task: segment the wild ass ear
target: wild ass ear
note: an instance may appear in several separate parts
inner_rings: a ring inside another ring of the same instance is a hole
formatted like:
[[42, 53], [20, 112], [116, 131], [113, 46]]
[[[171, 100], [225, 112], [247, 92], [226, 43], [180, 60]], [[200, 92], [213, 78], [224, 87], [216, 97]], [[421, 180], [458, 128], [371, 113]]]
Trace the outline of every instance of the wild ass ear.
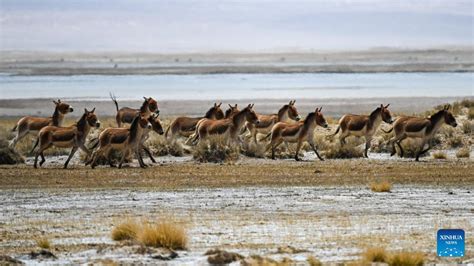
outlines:
[[59, 103], [61, 103], [61, 100], [59, 99], [56, 101]]
[[90, 112], [90, 113], [94, 113], [96, 108], [94, 107]]
[[384, 108], [388, 108], [390, 105], [391, 104], [387, 104]]
[[88, 113], [90, 112], [86, 109], [88, 108], [84, 108], [84, 112], [87, 113]]
[[60, 102], [58, 102], [54, 100], [53, 99], [53, 103], [56, 105], [60, 104], [58, 103]]
[[214, 108], [217, 107], [217, 103], [215, 101], [214, 105]]
[[237, 104], [235, 104], [234, 108], [237, 108]]
[[448, 104], [445, 106], [445, 110], [449, 110], [451, 106], [452, 105]]
[[383, 104], [381, 104], [380, 107], [382, 110], [384, 108]]
[[218, 107], [220, 107], [222, 103], [221, 101], [217, 106]]
[[146, 102], [148, 100], [147, 97], [144, 96], [143, 98]]
[[233, 106], [229, 104], [227, 105], [231, 108], [233, 108]]

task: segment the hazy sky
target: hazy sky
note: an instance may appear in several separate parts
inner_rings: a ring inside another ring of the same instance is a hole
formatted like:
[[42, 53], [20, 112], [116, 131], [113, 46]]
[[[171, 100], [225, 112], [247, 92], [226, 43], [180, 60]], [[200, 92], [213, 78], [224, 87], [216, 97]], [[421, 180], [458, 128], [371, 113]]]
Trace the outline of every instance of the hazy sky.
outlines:
[[363, 49], [382, 46], [399, 47], [430, 47], [452, 45], [472, 46], [474, 42], [474, 26], [473, 21], [474, 5], [472, 0], [420, 0], [416, 1], [398, 0], [377, 1], [373, 0], [281, 1], [208, 1], [204, 0], [196, 1], [117, 0], [113, 1], [83, 0], [72, 1], [60, 0], [0, 0], [0, 50], [94, 51], [190, 52], [235, 51], [279, 51], [319, 49], [341, 50], [348, 49]]

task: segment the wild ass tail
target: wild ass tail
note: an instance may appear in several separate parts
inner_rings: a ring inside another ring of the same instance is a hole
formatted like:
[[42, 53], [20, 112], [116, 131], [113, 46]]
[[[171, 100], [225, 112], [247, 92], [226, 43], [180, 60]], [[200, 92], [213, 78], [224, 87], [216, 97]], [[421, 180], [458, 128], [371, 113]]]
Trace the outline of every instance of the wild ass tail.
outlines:
[[340, 126], [339, 124], [335, 132], [335, 133], [327, 135], [326, 134], [326, 138], [329, 138], [334, 136], [338, 134], [340, 130]]
[[272, 132], [268, 133], [265, 137], [260, 138], [259, 141], [263, 141], [267, 139], [271, 136]]
[[392, 132], [394, 128], [393, 127], [387, 131], [382, 128], [381, 129], [384, 133], [388, 133]]
[[39, 143], [39, 136], [36, 140], [34, 145], [30, 152], [30, 154], [33, 154], [34, 150], [35, 150]]
[[171, 127], [171, 123], [167, 128], [165, 132], [165, 139], [168, 139], [168, 133]]
[[116, 107], [116, 110], [118, 113], [119, 109], [118, 103], [115, 96], [116, 95], [113, 95], [110, 91], [109, 94]]
[[13, 132], [17, 130], [18, 125], [16, 125], [10, 130]]

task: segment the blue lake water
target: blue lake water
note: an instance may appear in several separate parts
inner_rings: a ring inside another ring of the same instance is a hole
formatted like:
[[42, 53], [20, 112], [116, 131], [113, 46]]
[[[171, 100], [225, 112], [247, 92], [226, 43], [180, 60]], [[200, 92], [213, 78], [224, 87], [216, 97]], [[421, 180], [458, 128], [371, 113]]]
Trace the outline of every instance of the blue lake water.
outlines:
[[458, 96], [474, 96], [474, 73], [346, 73], [317, 74], [222, 74], [200, 75], [100, 75], [58, 76], [20, 76], [0, 75], [0, 99], [31, 98], [44, 98], [85, 99], [99, 100], [108, 98], [109, 91], [114, 93], [120, 99], [139, 99], [143, 96], [150, 96], [162, 100], [189, 99], [212, 100], [219, 99], [306, 98], [355, 98], [378, 97], [404, 97], [427, 96], [437, 97]]

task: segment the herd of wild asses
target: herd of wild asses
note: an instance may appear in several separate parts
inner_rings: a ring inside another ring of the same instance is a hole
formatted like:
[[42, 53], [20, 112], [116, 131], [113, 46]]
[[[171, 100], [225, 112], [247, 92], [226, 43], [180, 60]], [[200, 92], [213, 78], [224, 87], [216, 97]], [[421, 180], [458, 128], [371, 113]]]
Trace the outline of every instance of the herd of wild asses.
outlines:
[[[35, 156], [34, 165], [36, 169], [39, 155], [41, 157], [40, 166], [45, 162], [44, 151], [51, 147], [72, 148], [64, 165], [66, 169], [73, 155], [80, 147], [87, 155], [86, 164], [94, 168], [101, 157], [107, 158], [109, 165], [114, 167], [111, 157], [111, 150], [119, 150], [122, 156], [118, 166], [120, 168], [127, 157], [134, 153], [141, 167], [146, 167], [141, 154], [141, 150], [145, 151], [153, 162], [156, 162], [145, 144], [152, 130], [160, 135], [165, 134], [166, 139], [172, 140], [178, 137], [187, 137], [186, 144], [195, 145], [213, 135], [223, 135], [228, 145], [241, 144], [244, 140], [254, 142], [269, 140], [266, 150], [271, 150], [272, 159], [275, 159], [275, 148], [284, 142], [297, 143], [294, 159], [298, 161], [299, 150], [304, 142], [308, 142], [319, 159], [323, 160], [317, 150], [313, 137], [316, 126], [329, 128], [322, 112], [322, 107], [317, 108], [302, 120], [295, 105], [295, 101], [291, 101], [280, 108], [276, 114], [265, 115], [255, 113], [253, 103], [240, 110], [236, 104], [229, 107], [224, 114], [220, 104], [215, 103], [202, 117], [179, 117], [173, 120], [165, 133], [160, 122], [158, 104], [154, 98], [144, 97], [143, 103], [139, 109], [124, 107], [120, 108], [115, 97], [111, 94], [117, 112], [116, 117], [117, 127], [103, 129], [91, 151], [84, 145], [92, 127], [99, 128], [100, 122], [94, 110], [85, 109], [83, 114], [75, 124], [65, 127], [62, 124], [65, 115], [73, 111], [72, 106], [59, 100], [54, 101], [55, 107], [52, 117], [47, 118], [27, 116], [20, 119], [12, 130], [17, 133], [10, 143], [10, 148], [14, 149], [17, 142], [31, 132], [37, 132], [37, 139], [32, 151]], [[448, 105], [429, 117], [400, 116], [394, 121], [387, 105], [381, 104], [368, 115], [346, 114], [340, 118], [336, 132], [329, 136], [338, 136], [341, 145], [345, 145], [345, 139], [350, 136], [365, 137], [366, 142], [364, 154], [366, 158], [372, 138], [382, 122], [394, 125], [387, 133], [394, 131], [394, 137], [389, 140], [392, 150], [391, 156], [395, 154], [395, 144], [399, 147], [402, 157], [404, 152], [400, 143], [407, 138], [421, 138], [421, 144], [416, 155], [416, 161], [431, 148], [431, 140], [437, 131], [444, 123], [456, 127], [457, 123]], [[266, 137], [257, 139], [259, 133]], [[246, 134], [247, 138], [242, 138], [241, 134]], [[128, 123], [130, 127], [121, 127]], [[424, 149], [427, 143], [429, 148]]]

